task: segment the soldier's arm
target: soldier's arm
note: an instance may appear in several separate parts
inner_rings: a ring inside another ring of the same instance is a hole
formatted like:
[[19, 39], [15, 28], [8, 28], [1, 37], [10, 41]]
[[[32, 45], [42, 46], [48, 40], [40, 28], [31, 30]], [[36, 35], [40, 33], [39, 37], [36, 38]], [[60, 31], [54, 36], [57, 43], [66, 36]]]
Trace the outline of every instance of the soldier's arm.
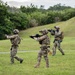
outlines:
[[7, 40], [8, 39], [12, 39], [16, 37], [18, 35], [11, 35], [13, 36], [6, 35]]
[[40, 41], [44, 40], [47, 36], [45, 34], [44, 36], [38, 37], [37, 40]]

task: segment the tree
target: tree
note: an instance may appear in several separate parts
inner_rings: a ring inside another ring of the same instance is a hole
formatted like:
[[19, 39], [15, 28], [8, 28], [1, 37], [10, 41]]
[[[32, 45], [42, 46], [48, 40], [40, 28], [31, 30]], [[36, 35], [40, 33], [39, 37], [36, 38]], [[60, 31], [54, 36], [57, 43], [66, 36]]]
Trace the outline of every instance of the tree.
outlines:
[[47, 9], [50, 10], [56, 10], [60, 11], [61, 10], [70, 9], [72, 7], [68, 6], [65, 6], [65, 4], [63, 5], [62, 6], [60, 2], [59, 4], [53, 5], [55, 6], [51, 6]]
[[37, 7], [38, 6], [36, 6], [31, 3], [30, 6], [24, 7], [26, 6], [21, 6], [20, 9], [23, 13], [29, 14], [34, 12], [38, 10]]
[[20, 30], [27, 29], [28, 27], [28, 20], [25, 13], [14, 13], [10, 14], [10, 19], [13, 24], [14, 24], [14, 28], [16, 28]]
[[6, 5], [2, 4], [0, 4], [0, 39], [4, 39], [4, 35], [6, 34], [10, 34], [13, 27], [12, 28], [12, 23], [9, 18], [8, 15], [7, 9]]

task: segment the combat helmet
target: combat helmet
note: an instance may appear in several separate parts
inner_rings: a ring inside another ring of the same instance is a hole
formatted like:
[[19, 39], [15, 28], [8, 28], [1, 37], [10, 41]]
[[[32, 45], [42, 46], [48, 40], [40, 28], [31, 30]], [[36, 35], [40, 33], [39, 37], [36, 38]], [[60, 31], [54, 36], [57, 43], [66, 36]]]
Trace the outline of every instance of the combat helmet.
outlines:
[[39, 31], [41, 33], [45, 35], [46, 34], [48, 34], [48, 30], [47, 29], [43, 29]]
[[55, 29], [60, 29], [60, 27], [58, 26], [54, 26]]
[[14, 34], [18, 34], [19, 32], [19, 30], [18, 29], [14, 29], [13, 32]]

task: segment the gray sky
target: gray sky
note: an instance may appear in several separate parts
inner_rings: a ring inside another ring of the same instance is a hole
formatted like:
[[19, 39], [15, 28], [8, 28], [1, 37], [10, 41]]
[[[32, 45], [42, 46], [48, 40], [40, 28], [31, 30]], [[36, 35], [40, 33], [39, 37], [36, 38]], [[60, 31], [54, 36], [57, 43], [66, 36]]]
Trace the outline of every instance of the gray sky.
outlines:
[[31, 3], [38, 6], [39, 8], [40, 5], [44, 5], [45, 8], [49, 8], [47, 7], [52, 6], [56, 4], [61, 3], [62, 5], [65, 4], [67, 6], [75, 7], [75, 0], [3, 0], [1, 1], [5, 2], [9, 3], [7, 4], [11, 6], [20, 7], [21, 5], [26, 6], [31, 4]]

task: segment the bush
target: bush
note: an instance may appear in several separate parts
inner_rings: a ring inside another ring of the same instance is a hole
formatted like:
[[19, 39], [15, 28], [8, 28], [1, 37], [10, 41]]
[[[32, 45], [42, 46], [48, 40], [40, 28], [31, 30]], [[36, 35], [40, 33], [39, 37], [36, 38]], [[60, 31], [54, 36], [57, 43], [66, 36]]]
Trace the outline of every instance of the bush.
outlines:
[[29, 26], [32, 27], [38, 26], [38, 24], [36, 20], [35, 19], [31, 19], [29, 22]]

